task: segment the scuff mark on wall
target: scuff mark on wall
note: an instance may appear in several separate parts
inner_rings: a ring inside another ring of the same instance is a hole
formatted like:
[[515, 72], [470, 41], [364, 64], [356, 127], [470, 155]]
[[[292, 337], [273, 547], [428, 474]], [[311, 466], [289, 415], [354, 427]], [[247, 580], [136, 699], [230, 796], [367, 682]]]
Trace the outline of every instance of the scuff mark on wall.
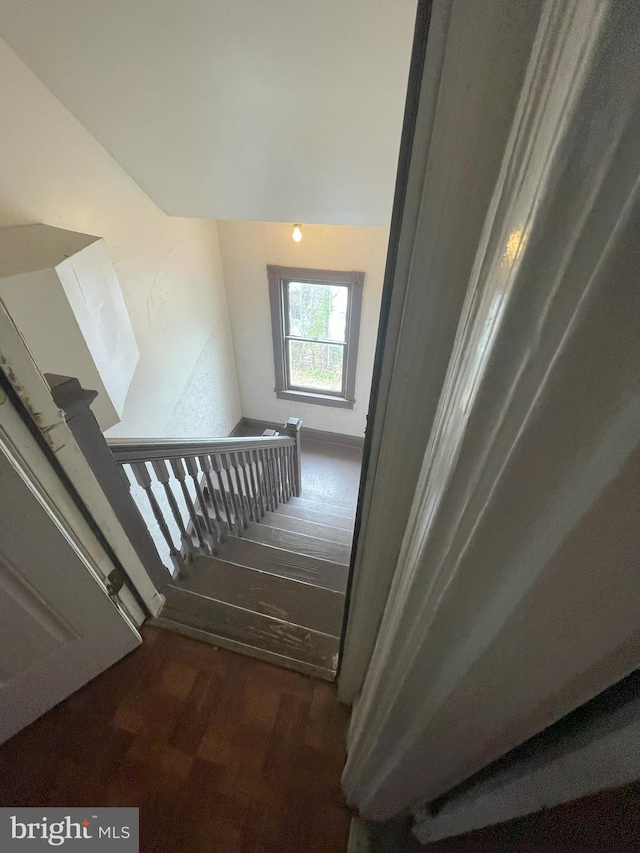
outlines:
[[18, 395], [39, 429], [43, 430], [43, 422], [40, 413], [36, 412], [31, 405], [30, 401], [25, 389], [21, 384], [5, 357], [0, 355], [0, 368], [3, 372], [12, 386], [17, 395]]
[[155, 275], [147, 297], [147, 310], [149, 327], [155, 331], [165, 333], [169, 327], [170, 323], [170, 307], [172, 300], [171, 288], [172, 284], [170, 279], [163, 270]]

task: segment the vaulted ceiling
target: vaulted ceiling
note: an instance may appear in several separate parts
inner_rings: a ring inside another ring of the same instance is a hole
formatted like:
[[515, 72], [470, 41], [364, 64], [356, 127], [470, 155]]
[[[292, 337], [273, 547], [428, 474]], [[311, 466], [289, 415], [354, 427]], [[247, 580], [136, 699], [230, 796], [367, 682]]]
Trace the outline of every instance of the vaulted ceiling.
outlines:
[[389, 222], [413, 30], [416, 0], [72, 0], [1, 0], [0, 35], [164, 211], [173, 215], [213, 218], [386, 226]]

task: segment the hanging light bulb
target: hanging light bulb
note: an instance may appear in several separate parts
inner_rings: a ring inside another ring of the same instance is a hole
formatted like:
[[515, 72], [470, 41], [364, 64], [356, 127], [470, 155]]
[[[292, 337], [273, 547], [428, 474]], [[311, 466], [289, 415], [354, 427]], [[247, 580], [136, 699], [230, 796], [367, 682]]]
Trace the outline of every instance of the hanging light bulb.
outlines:
[[295, 242], [300, 242], [302, 238], [301, 224], [294, 224], [293, 227], [292, 237]]

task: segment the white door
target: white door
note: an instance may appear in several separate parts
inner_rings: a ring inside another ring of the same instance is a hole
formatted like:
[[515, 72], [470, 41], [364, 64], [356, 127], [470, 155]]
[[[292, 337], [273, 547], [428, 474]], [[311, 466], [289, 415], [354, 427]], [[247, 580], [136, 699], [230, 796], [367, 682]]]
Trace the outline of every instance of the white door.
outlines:
[[107, 595], [103, 580], [112, 565], [60, 481], [57, 474], [13, 406], [0, 389], [0, 742], [5, 740], [135, 648], [142, 640], [123, 609]]

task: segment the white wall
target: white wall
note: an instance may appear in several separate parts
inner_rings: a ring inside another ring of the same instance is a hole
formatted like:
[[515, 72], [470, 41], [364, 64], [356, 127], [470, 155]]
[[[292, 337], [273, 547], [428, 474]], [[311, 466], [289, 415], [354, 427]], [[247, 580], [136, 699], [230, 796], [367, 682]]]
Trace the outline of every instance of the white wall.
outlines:
[[[435, 418], [415, 417], [416, 406], [404, 407], [416, 433], [431, 432], [393, 577], [383, 575], [371, 550], [371, 516], [361, 529], [356, 551], [369, 550], [371, 561], [362, 564], [366, 582], [356, 583], [349, 619], [353, 638], [353, 611], [369, 611], [357, 624], [378, 636], [351, 722], [342, 785], [347, 799], [365, 819], [384, 821], [421, 801], [431, 802], [636, 668], [640, 643], [640, 502], [640, 336], [638, 302], [640, 255], [640, 129], [638, 20], [630, 27], [634, 0], [545, 0], [541, 15], [512, 19], [510, 0], [473, 4], [435, 2], [433, 15], [448, 26], [430, 32], [419, 99], [437, 104], [436, 117], [419, 112], [415, 127], [406, 199], [423, 193], [419, 216], [404, 216], [399, 244], [411, 246], [411, 264], [397, 354], [410, 351], [411, 337], [411, 291], [445, 294], [449, 268], [471, 240], [458, 215], [471, 193], [454, 168], [470, 116], [486, 115], [477, 105], [519, 77], [523, 59], [528, 65], [514, 111], [511, 133], [494, 139], [503, 160], [493, 192], [485, 177], [489, 157], [471, 158], [462, 174], [483, 175], [482, 190], [490, 200], [481, 236], [473, 233], [475, 257]], [[395, 358], [393, 379], [411, 386], [420, 368], [427, 388], [433, 379], [417, 345], [415, 360]], [[391, 515], [401, 486], [391, 475], [380, 494]], [[388, 593], [382, 620], [371, 599], [379, 582]], [[439, 298], [430, 319], [447, 321], [447, 299]], [[402, 457], [407, 450], [394, 442], [387, 417], [384, 440]], [[432, 47], [439, 59], [436, 92], [430, 72]], [[415, 160], [425, 136], [429, 141], [428, 158]], [[427, 343], [436, 350], [444, 343], [436, 336]], [[495, 37], [502, 24], [503, 52]], [[515, 42], [523, 53], [508, 53]]]
[[[244, 417], [283, 422], [293, 415], [302, 418], [306, 427], [360, 436], [364, 434], [369, 397], [388, 237], [388, 228], [304, 225], [302, 242], [296, 244], [291, 237], [291, 225], [278, 223], [218, 221], [218, 233], [231, 316]], [[267, 264], [337, 270], [361, 270], [365, 272], [360, 338], [358, 351], [355, 404], [353, 410], [341, 409], [277, 399], [274, 391], [275, 383], [267, 273]]]
[[[168, 435], [169, 423], [183, 435], [199, 436], [214, 430], [217, 435], [226, 435], [240, 418], [241, 412], [227, 304], [215, 223], [201, 220], [172, 218], [165, 215], [12, 51], [1, 39], [0, 43], [0, 227], [41, 222], [106, 238], [129, 312], [141, 356], [123, 411], [122, 422], [109, 431], [109, 435], [150, 437]], [[179, 399], [186, 415], [177, 420], [174, 412]]]
[[[119, 422], [139, 358], [139, 352], [122, 292], [104, 240], [44, 224], [33, 224], [0, 229], [0, 268], [5, 275], [0, 275], [0, 297], [23, 336], [41, 372], [75, 376], [84, 388], [94, 389], [99, 394], [92, 404], [94, 414], [103, 432]], [[86, 244], [78, 248], [79, 238]], [[49, 332], [53, 327], [57, 331], [55, 336]]]

